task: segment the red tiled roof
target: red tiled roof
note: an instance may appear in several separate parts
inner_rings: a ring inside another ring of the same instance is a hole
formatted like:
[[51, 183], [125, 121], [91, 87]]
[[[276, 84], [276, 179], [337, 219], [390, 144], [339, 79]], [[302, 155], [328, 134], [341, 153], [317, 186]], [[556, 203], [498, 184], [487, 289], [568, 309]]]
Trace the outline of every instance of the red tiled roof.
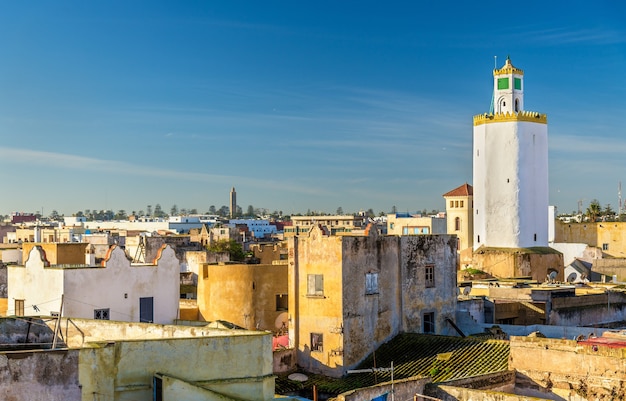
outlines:
[[443, 197], [454, 196], [472, 196], [473, 194], [473, 187], [466, 183], [442, 195]]

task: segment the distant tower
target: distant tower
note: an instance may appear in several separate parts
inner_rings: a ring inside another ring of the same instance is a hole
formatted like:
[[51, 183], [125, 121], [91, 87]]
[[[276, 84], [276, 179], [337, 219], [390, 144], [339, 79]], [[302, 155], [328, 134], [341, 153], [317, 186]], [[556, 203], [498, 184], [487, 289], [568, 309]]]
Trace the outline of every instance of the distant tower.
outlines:
[[232, 187], [230, 193], [230, 218], [234, 218], [236, 214], [237, 203], [236, 200], [236, 194], [235, 187]]
[[474, 250], [480, 247], [523, 248], [548, 246], [548, 158], [547, 115], [524, 110], [524, 71], [513, 66], [508, 56], [505, 65], [493, 71], [493, 114], [474, 115], [473, 146], [474, 230]]

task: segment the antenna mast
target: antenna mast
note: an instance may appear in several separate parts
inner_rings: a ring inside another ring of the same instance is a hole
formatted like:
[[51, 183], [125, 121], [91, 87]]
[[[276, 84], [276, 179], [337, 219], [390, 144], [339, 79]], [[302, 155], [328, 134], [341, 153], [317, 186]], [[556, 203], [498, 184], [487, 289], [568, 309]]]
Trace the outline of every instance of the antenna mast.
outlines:
[[618, 220], [622, 212], [622, 194], [621, 185], [621, 181], [619, 181], [618, 186]]

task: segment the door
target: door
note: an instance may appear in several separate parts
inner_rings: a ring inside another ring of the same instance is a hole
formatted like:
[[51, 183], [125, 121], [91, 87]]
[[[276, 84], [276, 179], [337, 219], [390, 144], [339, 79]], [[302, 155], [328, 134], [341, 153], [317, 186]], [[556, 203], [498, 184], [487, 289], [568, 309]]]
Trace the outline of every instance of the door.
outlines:
[[140, 322], [151, 323], [153, 322], [153, 297], [141, 297], [140, 300]]

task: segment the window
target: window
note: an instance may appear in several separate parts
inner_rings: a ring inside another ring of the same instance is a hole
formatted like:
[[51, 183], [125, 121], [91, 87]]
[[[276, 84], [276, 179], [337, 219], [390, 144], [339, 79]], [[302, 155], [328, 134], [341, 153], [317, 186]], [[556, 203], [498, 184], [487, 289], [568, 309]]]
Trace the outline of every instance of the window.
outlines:
[[366, 276], [366, 289], [365, 294], [368, 295], [374, 294], [378, 294], [379, 290], [378, 289], [378, 273], [367, 273]]
[[309, 274], [307, 277], [308, 281], [307, 296], [324, 296], [323, 289], [323, 275], [317, 274]]
[[453, 224], [455, 224], [454, 228], [455, 226], [455, 231], [460, 231], [460, 226], [461, 226], [460, 222], [460, 218], [458, 217], [455, 218], [455, 223]]
[[104, 308], [106, 309], [94, 309], [94, 319], [99, 320], [109, 320], [109, 308]]
[[311, 351], [323, 352], [323, 334], [319, 333], [312, 333], [310, 334], [311, 338]]
[[455, 201], [455, 208], [458, 208], [459, 206], [459, 201]]
[[425, 284], [426, 288], [430, 288], [435, 286], [435, 275], [434, 277], [435, 271], [435, 266], [433, 265], [426, 265], [425, 268]]
[[506, 78], [498, 78], [497, 81], [497, 89], [501, 90], [504, 89], [509, 89], [509, 79], [508, 77]]
[[460, 202], [460, 206], [461, 208], [464, 207], [464, 202], [462, 199]]
[[434, 312], [428, 312], [423, 314], [423, 333], [429, 333], [434, 334], [435, 332], [435, 316]]
[[602, 246], [602, 250], [605, 251], [609, 250], [609, 244], [607, 243], [603, 243]]
[[519, 90], [521, 90], [521, 78], [514, 77], [514, 89]]
[[15, 302], [15, 315], [18, 316], [24, 316], [24, 302], [26, 302], [22, 299], [16, 299]]
[[276, 311], [284, 311], [288, 310], [288, 294], [277, 294], [276, 297]]
[[450, 206], [448, 207], [453, 208], [454, 207], [453, 204], [454, 206], [454, 201], [451, 200], [450, 202]]

